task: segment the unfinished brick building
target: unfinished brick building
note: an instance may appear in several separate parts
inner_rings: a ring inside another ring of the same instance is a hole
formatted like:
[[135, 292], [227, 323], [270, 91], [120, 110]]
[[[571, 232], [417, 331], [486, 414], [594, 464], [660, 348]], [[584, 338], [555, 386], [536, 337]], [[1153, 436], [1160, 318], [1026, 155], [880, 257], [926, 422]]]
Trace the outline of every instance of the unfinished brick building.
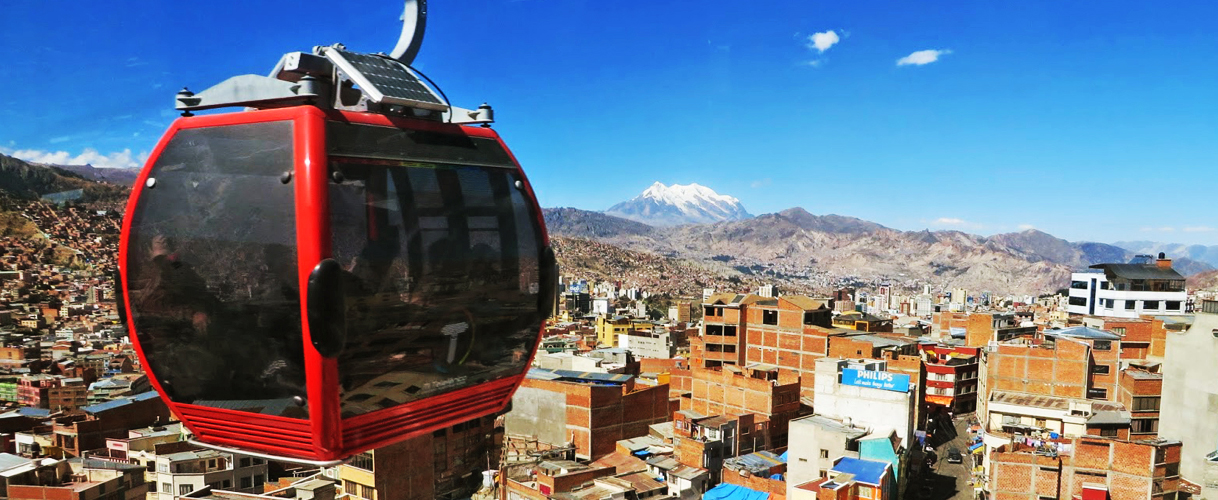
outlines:
[[691, 371], [691, 389], [688, 408], [703, 415], [735, 415], [754, 414], [758, 423], [767, 422], [770, 450], [786, 446], [788, 422], [797, 416], [800, 410], [799, 393], [799, 379], [792, 375], [783, 375], [774, 370], [757, 370], [726, 367], [721, 371], [695, 367]]
[[534, 369], [524, 381], [512, 399], [512, 411], [506, 415], [506, 431], [509, 436], [528, 436], [548, 445], [559, 446], [572, 442], [576, 448], [575, 455], [579, 459], [595, 460], [614, 452], [618, 440], [649, 435], [649, 425], [670, 421], [673, 412], [679, 409], [675, 400], [670, 401], [668, 385], [644, 386], [635, 384], [634, 378], [628, 375], [565, 372]]
[[1113, 500], [1156, 499], [1175, 498], [1180, 490], [1179, 466], [1181, 445], [1178, 441], [1156, 440], [1133, 441], [1089, 436], [1073, 439], [1069, 454], [1053, 455], [1020, 444], [1006, 445], [992, 452], [989, 459], [990, 471], [988, 490], [994, 500], [1036, 500], [1050, 498], [1064, 500], [1087, 497], [1083, 494], [1084, 487]]
[[1144, 439], [1157, 437], [1162, 389], [1163, 375], [1133, 368], [1128, 368], [1121, 372], [1116, 401], [1131, 411], [1130, 435], [1132, 439]]

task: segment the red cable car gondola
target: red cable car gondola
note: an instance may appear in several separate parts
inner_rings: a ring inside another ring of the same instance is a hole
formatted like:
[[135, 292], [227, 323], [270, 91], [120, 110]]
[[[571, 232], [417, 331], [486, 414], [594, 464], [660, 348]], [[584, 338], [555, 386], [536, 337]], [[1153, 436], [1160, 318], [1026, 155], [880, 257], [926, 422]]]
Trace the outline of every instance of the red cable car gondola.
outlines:
[[[120, 251], [121, 275], [131, 337], [155, 388], [201, 444], [296, 461], [329, 462], [504, 409], [531, 360], [556, 287], [554, 261], [537, 201], [519, 165], [489, 124], [490, 107], [471, 111], [450, 107], [419, 81], [408, 65], [421, 40], [423, 8], [408, 0], [407, 14], [420, 14], [393, 57], [350, 52], [337, 45], [284, 56], [272, 77], [238, 76], [200, 94], [178, 93], [181, 117], [166, 132], [141, 173], [127, 205]], [[194, 117], [189, 111], [243, 105], [254, 110]]]

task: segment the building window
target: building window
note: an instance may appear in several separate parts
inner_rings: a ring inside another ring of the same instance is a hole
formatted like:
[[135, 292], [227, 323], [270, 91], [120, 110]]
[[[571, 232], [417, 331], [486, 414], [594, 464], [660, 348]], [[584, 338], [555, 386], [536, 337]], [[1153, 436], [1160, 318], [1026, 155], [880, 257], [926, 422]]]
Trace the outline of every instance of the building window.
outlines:
[[1037, 427], [1044, 428], [1046, 427], [1046, 420], [1041, 418], [1037, 418], [1036, 420], [1035, 418], [1035, 424]]
[[1068, 301], [1069, 305], [1074, 306], [1086, 306], [1088, 302], [1087, 297], [1079, 297], [1071, 296]]
[[1165, 309], [1169, 311], [1180, 311], [1180, 301], [1165, 301]]
[[1100, 389], [1094, 388], [1092, 389], [1088, 389], [1087, 394], [1087, 399], [1106, 399], [1106, 389]]
[[365, 485], [361, 485], [361, 492], [360, 496], [366, 499], [371, 500], [375, 498], [375, 489], [369, 486]]
[[354, 496], [359, 496], [358, 485], [354, 482], [350, 480], [343, 480], [343, 489], [344, 493]]
[[1107, 437], [1118, 437], [1118, 429], [1115, 427], [1102, 427], [1098, 430], [1100, 431], [1100, 436]]
[[1140, 434], [1157, 433], [1158, 423], [1158, 419], [1131, 419], [1131, 433]]
[[1088, 289], [1088, 282], [1084, 281], [1071, 281], [1071, 288], [1074, 289], [1084, 290]]
[[1114, 299], [1102, 299], [1103, 303], [1103, 306], [1108, 309], [1112, 309], [1115, 307], [1115, 303]]
[[1155, 300], [1147, 300], [1143, 302], [1143, 310], [1159, 310], [1159, 301]]
[[723, 326], [723, 336], [731, 336], [733, 337], [737, 335], [737, 326]]
[[1135, 310], [1136, 306], [1136, 301], [1134, 300], [1126, 300], [1125, 299], [1124, 304], [1126, 310]]
[[828, 459], [829, 457], [829, 453], [827, 449], [820, 449], [820, 458], [823, 459]]
[[193, 485], [187, 484], [179, 485], [179, 495], [187, 495], [193, 491]]
[[222, 487], [225, 488], [231, 488], [232, 486], [232, 481], [229, 479], [225, 479], [224, 481], [223, 479]]
[[164, 492], [172, 494], [172, 484], [167, 482], [163, 483], [161, 483], [161, 491]]
[[1114, 327], [1110, 329], [1114, 333], [1123, 337], [1126, 335], [1126, 327]]
[[252, 466], [251, 465], [251, 458], [249, 457], [243, 457], [239, 459], [239, 467], [243, 468]]
[[241, 489], [248, 489], [252, 488], [252, 477], [247, 476], [241, 478], [240, 482], [241, 486]]
[[770, 325], [778, 325], [778, 310], [762, 310], [762, 316], [763, 324]]
[[1134, 397], [1132, 407], [1133, 405], [1132, 411], [1138, 412], [1159, 411], [1161, 398], [1159, 397]]
[[1106, 374], [1110, 373], [1110, 367], [1107, 365], [1093, 365], [1091, 368], [1091, 373], [1096, 374]]
[[[373, 459], [372, 454], [368, 452], [364, 452], [352, 458], [349, 464], [354, 467], [372, 472], [375, 472], [373, 466]], [[438, 445], [443, 446], [444, 442], [438, 442]]]
[[254, 477], [254, 487], [256, 488], [260, 488], [264, 485], [265, 481], [265, 476], [263, 475], [257, 475], [255, 476]]
[[1096, 340], [1093, 344], [1093, 348], [1098, 351], [1107, 351], [1111, 350], [1111, 345], [1112, 341], [1104, 340]]

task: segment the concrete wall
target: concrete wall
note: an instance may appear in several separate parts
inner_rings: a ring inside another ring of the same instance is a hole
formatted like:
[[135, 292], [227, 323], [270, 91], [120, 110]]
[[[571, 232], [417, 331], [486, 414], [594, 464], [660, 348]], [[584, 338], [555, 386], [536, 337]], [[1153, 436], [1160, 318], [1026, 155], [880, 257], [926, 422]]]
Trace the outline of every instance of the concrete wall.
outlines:
[[899, 392], [839, 384], [838, 379], [838, 360], [830, 359], [822, 359], [817, 362], [817, 373], [815, 385], [816, 397], [816, 409], [818, 413], [837, 419], [851, 418], [854, 426], [861, 427], [894, 429], [905, 443], [913, 443], [915, 427], [914, 396], [913, 392]]
[[553, 445], [563, 445], [572, 439], [566, 433], [567, 410], [566, 397], [564, 393], [529, 387], [520, 387], [512, 397], [512, 410], [505, 415], [505, 430], [508, 434], [524, 436], [536, 436], [539, 441]]
[[1218, 487], [1205, 488], [1206, 454], [1218, 449], [1218, 384], [1214, 384], [1218, 377], [1218, 341], [1213, 332], [1218, 329], [1218, 314], [1198, 313], [1191, 328], [1183, 333], [1168, 332], [1163, 374], [1161, 409], [1159, 437], [1186, 442], [1179, 470], [1183, 478], [1203, 486], [1203, 497], [1218, 498]]
[[[832, 431], [814, 423], [806, 417], [793, 420], [789, 423], [788, 467], [786, 480], [788, 497], [796, 496], [795, 490], [797, 486], [821, 477], [820, 471], [832, 468], [836, 459], [845, 456], [859, 459], [859, 453], [847, 451], [845, 446], [847, 438], [845, 434]], [[827, 458], [822, 458], [820, 450], [827, 450]]]

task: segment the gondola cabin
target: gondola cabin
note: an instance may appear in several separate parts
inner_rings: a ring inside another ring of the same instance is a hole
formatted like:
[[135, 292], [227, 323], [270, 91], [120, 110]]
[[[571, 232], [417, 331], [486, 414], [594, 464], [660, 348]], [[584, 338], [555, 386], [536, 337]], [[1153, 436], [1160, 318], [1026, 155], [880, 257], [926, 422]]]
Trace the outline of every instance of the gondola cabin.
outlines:
[[[556, 288], [554, 261], [537, 201], [522, 170], [497, 134], [488, 127], [489, 109], [463, 111], [431, 98], [430, 89], [413, 79], [418, 95], [396, 96], [386, 72], [413, 78], [410, 68], [384, 56], [355, 54], [330, 46], [312, 54], [291, 53], [280, 64], [278, 77], [238, 77], [198, 95], [180, 93], [178, 107], [185, 112], [235, 104], [263, 109], [178, 118], [164, 135], [140, 175], [127, 206], [121, 242], [120, 268], [131, 336], [154, 386], [199, 442], [211, 446], [308, 462], [329, 462], [504, 409], [531, 361]], [[259, 99], [250, 100], [251, 78], [264, 88]], [[374, 65], [382, 65], [379, 77], [366, 74]]]

